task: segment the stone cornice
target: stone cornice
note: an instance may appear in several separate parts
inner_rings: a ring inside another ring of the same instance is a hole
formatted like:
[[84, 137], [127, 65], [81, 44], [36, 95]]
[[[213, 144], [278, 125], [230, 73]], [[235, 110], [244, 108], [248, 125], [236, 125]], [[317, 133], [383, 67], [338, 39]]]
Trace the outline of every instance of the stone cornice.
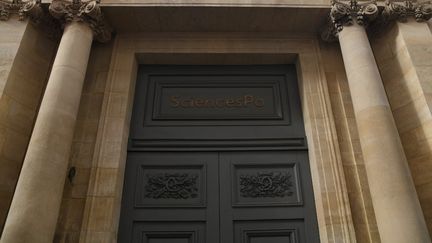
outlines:
[[110, 25], [106, 22], [100, 8], [99, 4], [99, 0], [88, 0], [90, 1], [74, 0], [70, 1], [66, 0], [53, 0], [49, 7], [49, 11], [53, 17], [60, 20], [64, 24], [76, 21], [77, 22], [85, 22], [90, 26], [94, 33], [95, 39], [100, 42], [106, 42], [111, 39], [112, 29]]
[[424, 2], [420, 2], [405, 0], [392, 0], [394, 1], [387, 0], [382, 14], [385, 21], [399, 20], [400, 21], [406, 21], [408, 17], [413, 17], [417, 22], [421, 22], [428, 21], [432, 16], [432, 4], [430, 1]]

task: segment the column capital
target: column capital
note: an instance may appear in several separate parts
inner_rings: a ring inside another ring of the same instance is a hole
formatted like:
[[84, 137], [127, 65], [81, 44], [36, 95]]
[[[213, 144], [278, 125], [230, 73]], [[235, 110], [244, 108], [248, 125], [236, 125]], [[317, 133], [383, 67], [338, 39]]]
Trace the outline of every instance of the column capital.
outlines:
[[104, 17], [99, 5], [99, 0], [53, 0], [49, 7], [49, 11], [53, 17], [61, 21], [63, 25], [73, 22], [83, 22], [88, 24], [93, 31], [95, 39], [100, 42], [106, 42], [111, 39], [112, 29], [110, 25], [105, 21]]
[[347, 0], [331, 0], [331, 7], [329, 17], [329, 21], [322, 31], [321, 36], [323, 40], [330, 41], [336, 40], [338, 33], [342, 31], [345, 26], [349, 26], [354, 24], [354, 22], [362, 26], [367, 26], [371, 22], [376, 19], [379, 13], [379, 10], [375, 0], [369, 1]]
[[413, 17], [417, 22], [421, 22], [428, 21], [432, 16], [432, 3], [429, 1], [423, 2], [419, 2], [411, 0], [388, 0], [385, 2], [385, 6], [382, 13], [383, 17], [388, 21], [395, 20], [406, 22], [408, 17]]
[[40, 5], [40, 0], [14, 0], [10, 1], [8, 0], [0, 0], [0, 20], [5, 21], [9, 20], [11, 14], [15, 14], [19, 16], [19, 20], [22, 21], [28, 17], [35, 22], [37, 22], [41, 19], [43, 15], [43, 11]]
[[351, 25], [355, 22], [360, 25], [366, 26], [378, 16], [378, 7], [375, 0], [371, 1], [361, 1], [353, 0], [347, 1], [335, 0], [331, 0], [331, 6], [330, 17], [333, 24], [337, 32], [342, 31], [343, 27]]

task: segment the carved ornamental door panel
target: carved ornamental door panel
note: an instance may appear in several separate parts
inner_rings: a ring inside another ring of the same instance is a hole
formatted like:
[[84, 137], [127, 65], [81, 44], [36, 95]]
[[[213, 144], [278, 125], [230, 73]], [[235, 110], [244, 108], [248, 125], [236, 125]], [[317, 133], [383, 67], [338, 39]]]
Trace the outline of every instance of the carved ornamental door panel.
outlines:
[[128, 154], [127, 177], [124, 184], [123, 207], [120, 236], [121, 242], [159, 243], [271, 243], [318, 242], [310, 177], [306, 153], [301, 151], [275, 152], [206, 152], [184, 153], [180, 152], [168, 153], [132, 153]]
[[220, 153], [219, 171], [220, 175], [220, 207], [221, 243], [292, 243], [303, 242], [312, 243], [319, 242], [315, 216], [315, 209], [312, 191], [310, 171], [307, 159], [307, 153], [303, 151], [275, 151], [269, 152], [262, 151], [258, 152], [234, 152]]
[[123, 194], [122, 211], [119, 234], [119, 242], [150, 243], [219, 243], [219, 198], [218, 153], [128, 153], [126, 177]]

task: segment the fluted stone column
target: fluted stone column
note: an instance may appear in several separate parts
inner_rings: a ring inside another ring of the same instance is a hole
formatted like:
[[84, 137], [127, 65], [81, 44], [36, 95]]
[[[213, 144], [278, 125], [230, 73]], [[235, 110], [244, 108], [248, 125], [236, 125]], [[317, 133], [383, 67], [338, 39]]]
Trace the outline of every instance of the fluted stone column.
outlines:
[[363, 5], [358, 4], [357, 1], [341, 2], [337, 1], [332, 4], [331, 16], [333, 21], [335, 33], [338, 37], [348, 79], [360, 141], [377, 223], [382, 243], [424, 243], [431, 242], [404, 152], [380, 75], [368, 39], [364, 26], [379, 14], [376, 4], [370, 2]]
[[[96, 2], [61, 2], [54, 0], [50, 7], [50, 11], [54, 17], [64, 20], [65, 27], [40, 108], [20, 175], [0, 243], [47, 243], [53, 241], [58, 216], [60, 207], [65, 179], [67, 173], [68, 161], [81, 94], [89, 56], [95, 30], [95, 26], [101, 27], [101, 15], [100, 10]], [[97, 29], [103, 32], [104, 36], [96, 35], [96, 37], [105, 38], [110, 36], [104, 29]]]

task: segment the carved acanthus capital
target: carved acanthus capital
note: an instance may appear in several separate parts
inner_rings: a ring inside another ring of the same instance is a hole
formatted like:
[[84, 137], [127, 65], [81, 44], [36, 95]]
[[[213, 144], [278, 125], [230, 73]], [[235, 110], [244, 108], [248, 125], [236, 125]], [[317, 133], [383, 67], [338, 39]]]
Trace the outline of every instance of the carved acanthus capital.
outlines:
[[106, 42], [111, 39], [112, 29], [110, 25], [106, 22], [100, 8], [99, 4], [99, 0], [74, 0], [70, 1], [66, 0], [53, 0], [49, 7], [49, 11], [54, 18], [61, 20], [64, 24], [76, 21], [77, 22], [85, 22], [90, 26], [94, 33], [95, 39], [101, 42]]
[[331, 7], [330, 16], [331, 20], [335, 27], [337, 32], [341, 32], [344, 26], [348, 26], [353, 24], [353, 20], [357, 22], [357, 24], [365, 26], [375, 19], [378, 15], [378, 7], [375, 1], [363, 1], [363, 2], [355, 0], [345, 1], [336, 0], [332, 0], [331, 3], [332, 9]]
[[379, 13], [379, 10], [375, 0], [369, 1], [364, 1], [350, 0], [346, 1], [342, 0], [331, 0], [331, 8], [327, 25], [322, 29], [321, 34], [321, 38], [326, 41], [333, 41], [337, 40], [337, 36], [340, 31], [342, 31], [344, 26], [352, 25], [354, 21], [358, 24], [366, 27], [369, 23], [376, 19]]
[[391, 1], [387, 0], [385, 7], [383, 11], [383, 16], [387, 21], [396, 20], [402, 21], [406, 21], [408, 17], [414, 17], [417, 22], [428, 21], [432, 16], [432, 5], [430, 1], [424, 2], [420, 2], [404, 0], [395, 0]]
[[19, 16], [19, 20], [25, 20], [28, 16], [32, 21], [38, 22], [43, 15], [43, 11], [41, 7], [40, 0], [14, 0], [10, 1], [6, 0], [0, 0], [0, 20], [4, 21], [8, 20], [11, 14], [16, 14]]

